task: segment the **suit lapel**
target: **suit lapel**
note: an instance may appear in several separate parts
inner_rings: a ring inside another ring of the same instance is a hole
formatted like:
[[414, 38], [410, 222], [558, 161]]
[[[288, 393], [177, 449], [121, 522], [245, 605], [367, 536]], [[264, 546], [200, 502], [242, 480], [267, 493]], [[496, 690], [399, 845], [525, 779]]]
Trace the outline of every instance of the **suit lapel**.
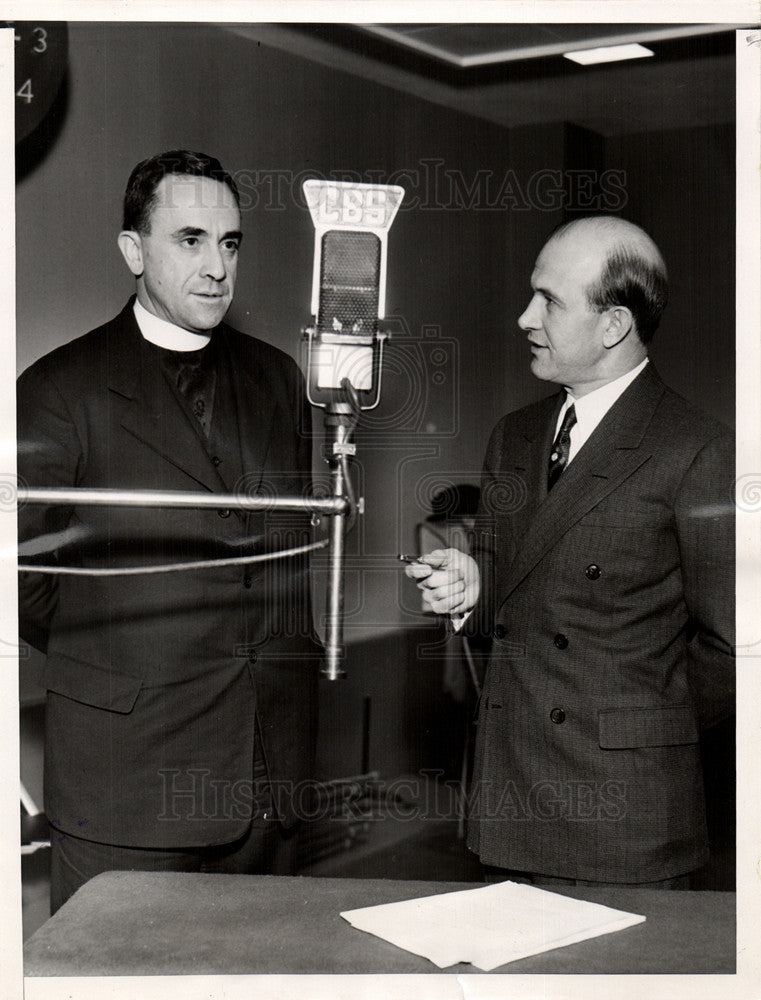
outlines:
[[244, 491], [250, 494], [260, 486], [273, 435], [275, 411], [272, 390], [263, 367], [259, 364], [244, 363], [244, 359], [223, 325], [218, 330], [221, 363], [227, 365], [240, 447]]
[[504, 451], [506, 461], [502, 470], [525, 484], [525, 501], [510, 519], [513, 530], [516, 548], [520, 546], [536, 517], [537, 513], [547, 494], [547, 470], [545, 458], [549, 454], [558, 413], [565, 394], [561, 392], [542, 401], [537, 415], [532, 418], [527, 415], [525, 421], [518, 429], [514, 439]]
[[[651, 454], [642, 442], [664, 388], [652, 365], [646, 368], [611, 408], [560, 478], [551, 492], [547, 493], [546, 480], [537, 484], [539, 501], [529, 521], [521, 522], [525, 533], [518, 542], [517, 552], [500, 589], [500, 599], [505, 600], [535, 566], [557, 543], [567, 531], [646, 462]], [[555, 407], [549, 430], [545, 429], [534, 451], [542, 476], [546, 476], [546, 467], [557, 411]]]
[[141, 335], [132, 311], [132, 300], [109, 327], [109, 390], [130, 400], [121, 421], [122, 427], [150, 448], [164, 460], [173, 465], [212, 492], [221, 492], [225, 487], [200, 438], [169, 387], [162, 370]]

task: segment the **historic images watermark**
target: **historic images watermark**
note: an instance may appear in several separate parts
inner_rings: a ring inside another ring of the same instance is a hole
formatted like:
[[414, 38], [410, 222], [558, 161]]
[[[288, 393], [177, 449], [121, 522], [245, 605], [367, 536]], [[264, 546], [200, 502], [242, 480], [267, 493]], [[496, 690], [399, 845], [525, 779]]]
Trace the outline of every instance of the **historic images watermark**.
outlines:
[[[469, 171], [449, 165], [442, 157], [424, 157], [414, 164], [400, 166], [391, 171], [376, 168], [356, 169], [334, 168], [325, 173], [311, 169], [298, 171], [288, 168], [241, 168], [229, 172], [237, 188], [242, 211], [261, 210], [268, 212], [282, 212], [293, 206], [307, 210], [302, 188], [306, 180], [317, 180], [356, 184], [399, 185], [405, 188], [405, 196], [399, 211], [540, 211], [617, 212], [624, 209], [628, 200], [626, 171], [618, 169], [572, 168], [542, 167], [528, 172], [508, 168], [502, 171], [486, 168]], [[205, 207], [215, 207], [225, 195], [218, 188], [198, 188], [197, 196]]]
[[563, 169], [547, 167], [524, 173], [513, 169], [501, 171], [483, 168], [470, 173], [447, 165], [442, 157], [421, 158], [415, 165], [400, 167], [390, 172], [378, 169], [354, 170], [334, 169], [325, 174], [312, 170], [296, 171], [282, 168], [240, 169], [232, 173], [239, 191], [242, 211], [257, 209], [269, 212], [281, 212], [294, 205], [305, 208], [302, 190], [303, 181], [314, 179], [340, 182], [404, 186], [405, 196], [399, 211], [529, 211], [552, 212], [562, 210], [585, 212], [617, 212], [624, 209], [628, 200], [626, 171], [618, 169]]
[[264, 810], [270, 815], [291, 815], [304, 822], [327, 820], [443, 820], [467, 813], [478, 817], [479, 821], [542, 822], [615, 822], [623, 820], [627, 813], [627, 781], [587, 779], [545, 779], [522, 789], [511, 779], [499, 785], [486, 781], [478, 783], [466, 794], [459, 782], [439, 780], [443, 772], [436, 770], [421, 771], [418, 775], [389, 780], [377, 779], [367, 783], [366, 794], [340, 800], [337, 807], [328, 785], [314, 780], [257, 782], [248, 779], [232, 780], [213, 776], [209, 768], [164, 768], [158, 772], [162, 782], [162, 800], [158, 818], [161, 822], [246, 820]]

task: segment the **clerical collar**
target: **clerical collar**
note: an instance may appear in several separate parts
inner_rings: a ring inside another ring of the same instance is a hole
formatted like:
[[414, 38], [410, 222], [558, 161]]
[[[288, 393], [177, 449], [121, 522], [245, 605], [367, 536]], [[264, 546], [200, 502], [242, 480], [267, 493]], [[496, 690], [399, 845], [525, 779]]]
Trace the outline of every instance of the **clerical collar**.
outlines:
[[199, 350], [205, 347], [211, 341], [211, 335], [193, 333], [158, 317], [146, 310], [136, 297], [133, 308], [135, 318], [143, 338], [151, 343], [168, 350], [185, 352]]

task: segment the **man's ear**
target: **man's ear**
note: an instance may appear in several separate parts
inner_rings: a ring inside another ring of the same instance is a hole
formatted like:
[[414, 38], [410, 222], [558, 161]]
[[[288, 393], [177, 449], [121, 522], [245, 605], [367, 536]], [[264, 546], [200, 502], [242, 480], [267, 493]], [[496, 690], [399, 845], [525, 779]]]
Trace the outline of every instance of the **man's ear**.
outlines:
[[633, 315], [628, 307], [622, 306], [614, 306], [605, 311], [605, 325], [603, 333], [603, 344], [606, 349], [611, 349], [624, 340], [634, 327]]
[[120, 250], [131, 272], [136, 278], [141, 276], [143, 272], [143, 261], [142, 242], [140, 234], [135, 231], [126, 230], [119, 233], [117, 242]]

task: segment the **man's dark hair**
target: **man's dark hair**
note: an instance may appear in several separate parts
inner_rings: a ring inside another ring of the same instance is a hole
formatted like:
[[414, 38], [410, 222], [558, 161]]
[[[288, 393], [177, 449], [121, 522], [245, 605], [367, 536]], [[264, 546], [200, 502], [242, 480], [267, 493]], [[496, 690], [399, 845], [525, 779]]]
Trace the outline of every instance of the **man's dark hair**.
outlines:
[[172, 174], [206, 177], [223, 183], [231, 190], [240, 209], [240, 197], [234, 180], [217, 159], [206, 154], [184, 150], [172, 150], [153, 156], [138, 163], [131, 173], [125, 192], [122, 229], [148, 234], [150, 227], [150, 215], [157, 198], [156, 189], [165, 176]]
[[644, 345], [650, 342], [658, 326], [668, 298], [668, 286], [665, 268], [637, 252], [635, 247], [619, 246], [610, 252], [603, 266], [599, 279], [586, 290], [587, 299], [591, 307], [601, 312], [613, 306], [625, 306], [630, 310], [635, 321], [637, 334]]

